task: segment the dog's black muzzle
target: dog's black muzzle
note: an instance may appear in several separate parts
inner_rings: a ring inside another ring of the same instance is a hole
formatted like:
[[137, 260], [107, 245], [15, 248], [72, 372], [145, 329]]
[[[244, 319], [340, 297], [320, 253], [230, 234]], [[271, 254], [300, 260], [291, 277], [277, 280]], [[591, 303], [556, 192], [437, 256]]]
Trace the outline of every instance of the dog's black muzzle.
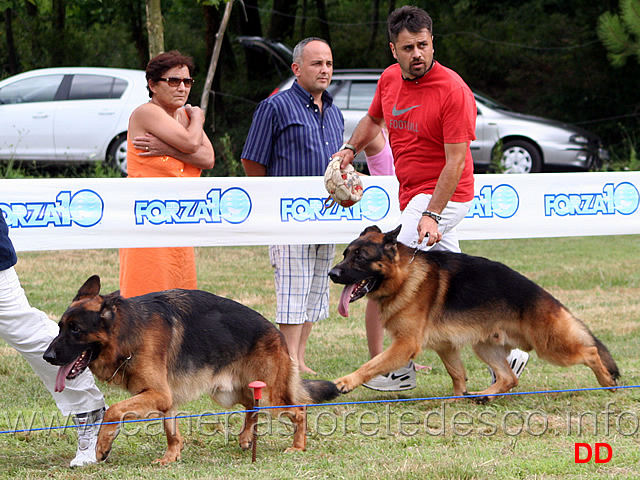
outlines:
[[52, 343], [47, 349], [43, 355], [43, 359], [49, 363], [53, 365], [59, 366], [63, 364], [58, 361], [54, 346]]
[[334, 283], [341, 284], [346, 284], [350, 282], [345, 281], [344, 278], [343, 270], [337, 266], [333, 267], [328, 273], [328, 274], [330, 278]]

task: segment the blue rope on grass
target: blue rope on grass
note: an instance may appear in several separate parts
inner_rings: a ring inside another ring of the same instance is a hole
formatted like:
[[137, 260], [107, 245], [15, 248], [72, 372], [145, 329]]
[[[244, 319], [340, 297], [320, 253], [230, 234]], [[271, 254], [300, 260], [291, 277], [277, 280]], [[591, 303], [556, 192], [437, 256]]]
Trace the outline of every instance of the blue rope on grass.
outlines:
[[[399, 403], [444, 400], [470, 399], [487, 397], [487, 395], [481, 394], [471, 394], [460, 396], [445, 396], [399, 399], [326, 403], [299, 405], [269, 406], [262, 407], [258, 406], [250, 410], [244, 410], [225, 412], [185, 415], [181, 415], [170, 417], [162, 417], [139, 419], [116, 421], [118, 422], [102, 422], [102, 424], [117, 424], [146, 422], [163, 420], [192, 418], [249, 413], [256, 413], [262, 410], [281, 409], [300, 407], [326, 407], [346, 405], [355, 405], [376, 404]], [[540, 391], [514, 392], [509, 392], [489, 395], [493, 397], [500, 397], [545, 394], [581, 392], [589, 392], [614, 389], [618, 390], [640, 388], [640, 385], [630, 385], [628, 386], [603, 387], [564, 389]], [[65, 425], [59, 426], [28, 429], [21, 429], [0, 431], [0, 434], [19, 433], [24, 433], [40, 431], [49, 431], [61, 429], [75, 428], [100, 425], [101, 423], [81, 425]]]

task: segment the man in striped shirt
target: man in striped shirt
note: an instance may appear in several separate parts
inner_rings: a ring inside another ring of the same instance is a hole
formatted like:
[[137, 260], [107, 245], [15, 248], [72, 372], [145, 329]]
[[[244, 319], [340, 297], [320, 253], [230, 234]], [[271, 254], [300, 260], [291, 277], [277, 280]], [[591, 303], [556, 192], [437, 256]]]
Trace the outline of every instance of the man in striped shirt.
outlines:
[[[294, 48], [292, 70], [297, 79], [290, 89], [278, 93], [262, 101], [257, 107], [241, 157], [247, 176], [323, 176], [332, 154], [339, 149], [343, 139], [344, 121], [342, 114], [326, 90], [331, 81], [333, 70], [332, 52], [327, 42], [319, 38], [306, 38]], [[306, 344], [314, 323], [329, 316], [329, 289], [328, 272], [334, 260], [334, 245], [315, 244], [311, 245], [273, 245], [269, 247], [270, 259], [275, 271], [275, 281], [277, 300], [276, 322], [286, 339], [290, 353], [302, 372], [315, 373], [306, 364], [304, 360]]]

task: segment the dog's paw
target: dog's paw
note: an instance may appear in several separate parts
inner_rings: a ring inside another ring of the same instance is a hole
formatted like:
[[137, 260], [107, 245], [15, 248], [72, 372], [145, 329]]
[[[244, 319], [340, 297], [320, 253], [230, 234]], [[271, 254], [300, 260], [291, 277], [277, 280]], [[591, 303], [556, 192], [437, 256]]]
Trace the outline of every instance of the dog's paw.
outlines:
[[335, 379], [334, 383], [340, 392], [344, 394], [348, 393], [355, 389], [359, 384], [352, 377], [352, 375], [349, 375], [336, 380]]
[[118, 435], [120, 430], [119, 425], [109, 424], [103, 424], [99, 432], [96, 444], [96, 458], [98, 462], [106, 461], [111, 451], [113, 442]]
[[253, 442], [251, 438], [249, 439], [240, 439], [239, 444], [240, 448], [244, 451], [251, 449], [252, 445]]
[[303, 452], [305, 451], [305, 448], [292, 447], [288, 447], [290, 448], [285, 449], [284, 453]]
[[181, 456], [176, 454], [172, 452], [166, 452], [164, 456], [155, 460], [151, 463], [158, 464], [165, 466], [171, 463], [173, 463], [181, 460]]
[[477, 404], [481, 405], [485, 405], [495, 398], [494, 396], [486, 395], [483, 394], [483, 392], [465, 392], [464, 395], [466, 396], [470, 396], [470, 400], [471, 400]]

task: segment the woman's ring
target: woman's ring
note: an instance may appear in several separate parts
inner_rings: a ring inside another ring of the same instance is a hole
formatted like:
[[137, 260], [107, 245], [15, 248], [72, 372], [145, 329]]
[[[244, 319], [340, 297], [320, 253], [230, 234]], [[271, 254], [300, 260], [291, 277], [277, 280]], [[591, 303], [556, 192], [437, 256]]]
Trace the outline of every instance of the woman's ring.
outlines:
[[149, 146], [146, 146], [146, 150], [148, 153], [149, 149]]

